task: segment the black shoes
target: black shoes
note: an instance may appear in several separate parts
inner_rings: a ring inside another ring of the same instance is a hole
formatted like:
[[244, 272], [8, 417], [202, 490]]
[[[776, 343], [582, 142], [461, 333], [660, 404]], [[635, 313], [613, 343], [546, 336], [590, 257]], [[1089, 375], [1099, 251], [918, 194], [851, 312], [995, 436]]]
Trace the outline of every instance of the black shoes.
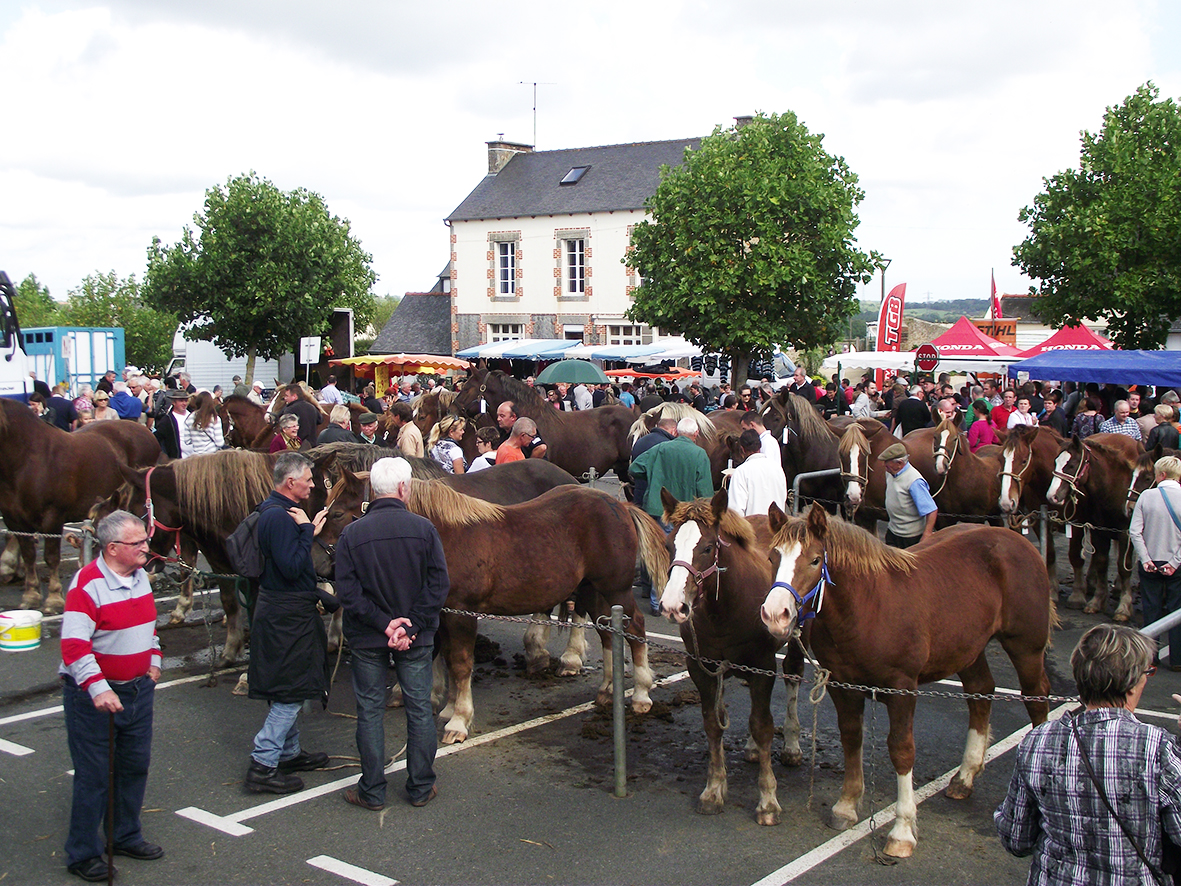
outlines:
[[286, 794], [300, 791], [304, 786], [302, 780], [297, 776], [291, 775], [281, 771], [277, 767], [273, 768], [265, 767], [252, 759], [245, 780], [246, 789], [253, 793], [261, 793], [266, 792], [278, 794]]
[[114, 847], [114, 854], [141, 860], [155, 860], [164, 856], [164, 848], [146, 841], [141, 841], [140, 843], [130, 846], [119, 847], [119, 846]]
[[280, 760], [277, 768], [282, 772], [308, 771], [323, 768], [328, 762], [329, 758], [327, 754], [322, 752], [310, 753], [302, 750], [298, 755], [286, 761]]
[[106, 881], [110, 873], [118, 871], [108, 868], [108, 863], [100, 856], [96, 856], [68, 866], [69, 873], [73, 874], [89, 882], [99, 882]]

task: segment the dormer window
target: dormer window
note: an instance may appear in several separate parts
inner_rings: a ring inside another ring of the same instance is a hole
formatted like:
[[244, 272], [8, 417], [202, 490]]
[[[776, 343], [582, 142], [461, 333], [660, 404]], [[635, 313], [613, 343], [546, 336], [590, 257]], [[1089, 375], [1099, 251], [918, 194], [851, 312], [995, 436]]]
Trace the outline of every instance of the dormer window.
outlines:
[[580, 166], [572, 167], [569, 171], [563, 178], [560, 183], [562, 185], [576, 185], [591, 166]]

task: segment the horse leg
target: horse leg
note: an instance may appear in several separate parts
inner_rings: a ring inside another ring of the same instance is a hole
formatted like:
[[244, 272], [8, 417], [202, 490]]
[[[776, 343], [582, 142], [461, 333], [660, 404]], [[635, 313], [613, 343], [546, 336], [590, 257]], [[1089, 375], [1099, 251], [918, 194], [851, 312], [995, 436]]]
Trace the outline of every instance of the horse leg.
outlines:
[[526, 659], [526, 676], [534, 676], [544, 673], [549, 667], [549, 652], [547, 646], [550, 633], [549, 621], [550, 617], [550, 612], [539, 612], [533, 614], [533, 619], [538, 622], [545, 621], [547, 624], [531, 624], [525, 632], [523, 640]]
[[632, 711], [637, 714], [647, 714], [652, 706], [650, 691], [654, 684], [654, 676], [648, 664], [647, 644], [645, 638], [644, 615], [636, 608], [629, 592], [628, 601], [632, 603], [632, 612], [627, 616], [631, 619], [632, 629], [626, 638], [631, 650], [633, 666], [633, 682]]
[[28, 536], [18, 536], [18, 542], [25, 570], [24, 589], [20, 609], [40, 609], [42, 600], [40, 584], [36, 561], [37, 552], [35, 538]]
[[[181, 585], [175, 606], [169, 617], [169, 624], [174, 625], [183, 624], [193, 607], [194, 577], [190, 571]], [[182, 535], [180, 541], [180, 557], [185, 563], [196, 564], [199, 551], [196, 544]]]
[[[433, 708], [438, 709], [441, 717], [445, 715], [449, 719], [453, 711], [452, 699], [448, 698], [448, 677], [445, 656], [441, 653], [434, 657], [432, 665], [432, 694], [431, 699]], [[446, 699], [446, 707], [444, 703]]]
[[448, 662], [454, 697], [451, 717], [444, 726], [443, 745], [465, 741], [468, 736], [474, 715], [474, 708], [471, 691], [471, 684], [477, 628], [477, 619], [470, 617], [455, 617], [450, 620], [450, 657]]
[[243, 613], [238, 599], [236, 583], [232, 578], [218, 581], [222, 606], [225, 614], [226, 638], [219, 667], [226, 667], [231, 665], [241, 657], [245, 640], [245, 633], [241, 623]]
[[751, 675], [748, 681], [751, 699], [751, 712], [749, 720], [750, 735], [757, 748], [757, 761], [759, 765], [759, 802], [756, 808], [756, 820], [759, 825], [770, 826], [778, 824], [781, 809], [776, 796], [777, 782], [773, 771], [771, 749], [774, 733], [774, 724], [771, 713], [770, 700], [775, 681], [774, 677], [762, 675]]
[[1065, 606], [1070, 609], [1082, 609], [1086, 604], [1086, 581], [1084, 569], [1083, 541], [1086, 530], [1073, 531], [1069, 547], [1069, 559], [1071, 564], [1073, 576], [1073, 584], [1071, 593], [1066, 601]]
[[1089, 601], [1084, 609], [1085, 614], [1105, 613], [1110, 589], [1108, 572], [1111, 536], [1105, 531], [1094, 531], [1092, 537], [1094, 550], [1087, 576], [1087, 595]]
[[46, 599], [43, 611], [47, 614], [54, 614], [61, 613], [64, 609], [64, 600], [60, 575], [61, 539], [57, 537], [46, 537], [44, 544], [44, 557], [47, 568], [47, 588]]
[[707, 815], [718, 814], [723, 811], [728, 787], [724, 749], [723, 745], [724, 731], [722, 721], [725, 715], [723, 692], [719, 682], [721, 678], [710, 676], [695, 660], [690, 660], [688, 669], [700, 696], [703, 725], [709, 746], [709, 760], [706, 785], [698, 800], [697, 813]]
[[1050, 596], [1052, 601], [1057, 602], [1059, 584], [1057, 572], [1056, 553], [1056, 547], [1054, 541], [1054, 532], [1051, 524], [1048, 522], [1040, 526], [1039, 531], [1045, 534], [1046, 540], [1046, 547], [1045, 562], [1047, 574], [1050, 584]]
[[1117, 579], [1118, 605], [1113, 617], [1114, 621], [1118, 623], [1125, 623], [1130, 619], [1132, 611], [1133, 597], [1131, 582], [1131, 570], [1128, 558], [1129, 541], [1126, 535], [1120, 535], [1117, 541]]
[[896, 821], [887, 838], [884, 854], [895, 857], [911, 857], [916, 843], [917, 804], [913, 784], [913, 768], [915, 756], [913, 725], [916, 697], [908, 695], [887, 696], [886, 706], [889, 713], [890, 727], [888, 742], [889, 753], [896, 772], [898, 789], [896, 804]]
[[579, 626], [587, 623], [587, 617], [576, 612], [571, 614], [571, 623], [566, 647], [562, 655], [557, 673], [559, 677], [580, 675], [587, 650], [586, 630]]
[[780, 756], [780, 761], [783, 765], [794, 767], [801, 765], [803, 759], [800, 744], [801, 727], [798, 715], [798, 696], [804, 669], [804, 655], [800, 644], [790, 640], [783, 663], [783, 679], [787, 694], [787, 702], [783, 730], [784, 746]]
[[[989, 741], [989, 725], [991, 701], [971, 698], [968, 702], [969, 714], [969, 731], [961, 765], [946, 789], [946, 796], [952, 799], [966, 799], [972, 795], [975, 777], [984, 770], [984, 757]], [[986, 653], [982, 651], [979, 657], [970, 665], [959, 672], [965, 694], [992, 694], [995, 689], [995, 682], [988, 665]]]
[[0, 584], [6, 584], [16, 580], [21, 574], [21, 555], [18, 536], [9, 536], [4, 550], [0, 558]]
[[865, 696], [858, 692], [830, 687], [829, 692], [837, 712], [844, 757], [844, 779], [841, 796], [832, 809], [831, 827], [843, 831], [855, 825], [858, 819], [858, 808], [864, 792], [863, 755], [863, 720]]

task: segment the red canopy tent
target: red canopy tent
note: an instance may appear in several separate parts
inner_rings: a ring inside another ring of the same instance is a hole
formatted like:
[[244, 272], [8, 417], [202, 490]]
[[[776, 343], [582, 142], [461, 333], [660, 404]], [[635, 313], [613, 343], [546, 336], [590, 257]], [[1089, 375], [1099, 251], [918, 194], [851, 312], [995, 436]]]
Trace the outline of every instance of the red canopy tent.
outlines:
[[961, 317], [952, 327], [931, 342], [938, 350], [941, 357], [1015, 356], [1021, 353], [1017, 348], [1006, 344], [985, 334], [966, 317]]
[[1077, 326], [1065, 326], [1041, 343], [1023, 352], [1021, 358], [1029, 358], [1048, 351], [1071, 350], [1112, 350], [1111, 342], [1087, 327], [1079, 325]]

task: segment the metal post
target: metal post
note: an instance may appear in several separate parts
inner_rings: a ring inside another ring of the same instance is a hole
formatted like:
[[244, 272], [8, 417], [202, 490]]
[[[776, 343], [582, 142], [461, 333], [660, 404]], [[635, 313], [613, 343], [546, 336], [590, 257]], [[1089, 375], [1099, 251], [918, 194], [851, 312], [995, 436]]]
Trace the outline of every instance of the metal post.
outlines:
[[1039, 532], [1041, 553], [1043, 562], [1047, 560], [1050, 547], [1052, 543], [1051, 533], [1051, 529], [1048, 517], [1048, 507], [1044, 505], [1039, 508]]
[[833, 468], [818, 471], [804, 472], [796, 475], [792, 484], [792, 516], [798, 516], [800, 507], [800, 487], [801, 481], [820, 477], [837, 476], [841, 473], [840, 468]]
[[596, 479], [600, 476], [592, 465], [585, 475], [588, 481], [588, 488], [596, 488]]
[[614, 797], [625, 798], [627, 794], [627, 780], [624, 698], [624, 658], [623, 609], [621, 605], [613, 605], [611, 612], [613, 672], [613, 722], [615, 778]]
[[81, 563], [85, 565], [93, 561], [93, 547], [94, 537], [89, 527], [85, 525], [81, 531], [82, 536]]

